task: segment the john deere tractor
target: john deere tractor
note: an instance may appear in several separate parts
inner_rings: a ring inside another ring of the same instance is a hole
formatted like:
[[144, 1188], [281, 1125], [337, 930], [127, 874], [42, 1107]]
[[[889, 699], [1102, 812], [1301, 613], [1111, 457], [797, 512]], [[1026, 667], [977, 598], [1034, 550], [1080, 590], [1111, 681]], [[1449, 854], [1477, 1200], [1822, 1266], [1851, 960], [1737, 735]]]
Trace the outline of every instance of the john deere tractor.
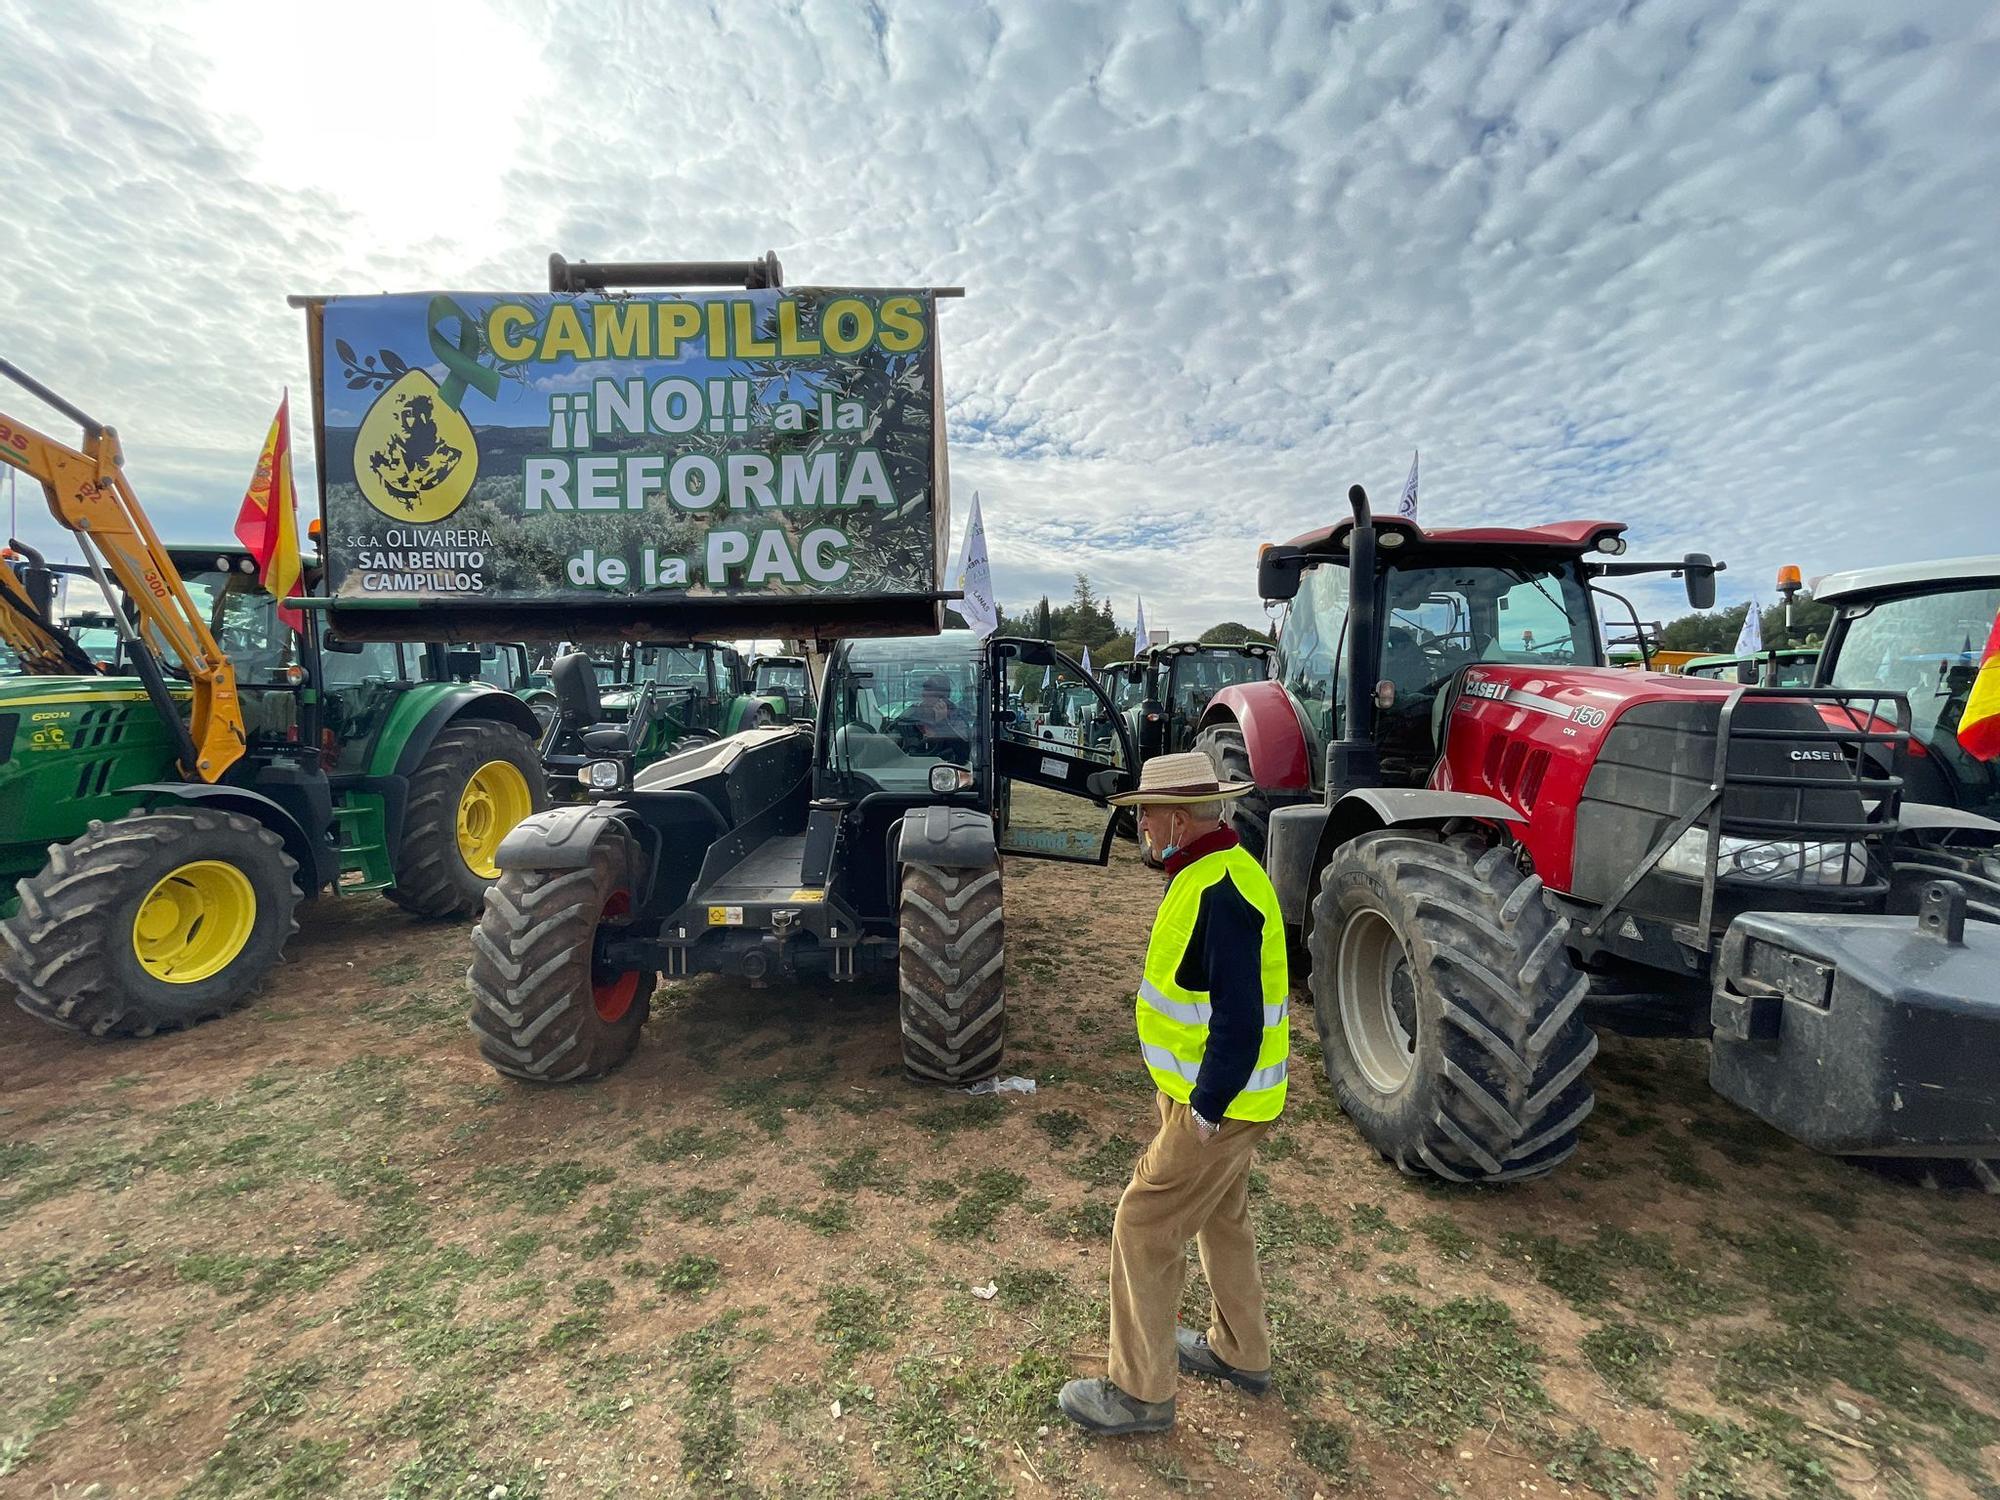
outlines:
[[1666, 568], [1684, 574], [1693, 606], [1712, 607], [1716, 564], [1696, 553], [1673, 565], [1627, 561], [1620, 522], [1424, 531], [1409, 519], [1372, 517], [1357, 485], [1348, 519], [1264, 551], [1258, 573], [1264, 598], [1290, 601], [1273, 680], [1222, 688], [1204, 715], [1197, 742], [1227, 777], [1250, 776], [1259, 791], [1235, 806], [1236, 830], [1270, 870], [1286, 920], [1302, 935], [1327, 1071], [1345, 1109], [1371, 1144], [1408, 1172], [1492, 1182], [1543, 1174], [1572, 1154], [1592, 1102], [1593, 1027], [1711, 1037], [1711, 1083], [1727, 1097], [1815, 1148], [1855, 1156], [1987, 1158], [2000, 1153], [2000, 929], [1968, 923], [1967, 883], [1915, 855], [1941, 827], [2000, 837], [2000, 823], [1910, 796], [1912, 704], [1895, 677], [1793, 689], [1606, 668], [1596, 605], [1610, 579]]
[[0, 978], [25, 1011], [58, 1026], [97, 1035], [145, 1035], [215, 1017], [245, 1002], [284, 951], [299, 903], [328, 891], [378, 890], [417, 915], [467, 917], [481, 906], [503, 835], [545, 801], [530, 709], [513, 695], [475, 683], [477, 652], [452, 662], [441, 649], [352, 644], [287, 625], [242, 546], [168, 549], [155, 534], [124, 475], [116, 434], [2, 361], [0, 372], [82, 427], [82, 447], [70, 448], [10, 417], [0, 417], [0, 457], [42, 485], [54, 517], [75, 533], [95, 582], [123, 607], [115, 620], [131, 675], [62, 674], [43, 649], [38, 674], [0, 679]]

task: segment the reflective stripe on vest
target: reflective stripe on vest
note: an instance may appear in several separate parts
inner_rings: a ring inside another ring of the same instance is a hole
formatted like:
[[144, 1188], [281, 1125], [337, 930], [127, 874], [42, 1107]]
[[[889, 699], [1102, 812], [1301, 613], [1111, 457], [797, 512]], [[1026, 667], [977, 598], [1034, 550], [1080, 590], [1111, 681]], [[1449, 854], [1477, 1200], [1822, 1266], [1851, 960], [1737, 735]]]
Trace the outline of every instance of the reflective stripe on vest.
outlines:
[[1205, 1054], [1212, 1009], [1208, 992], [1185, 989], [1176, 980], [1198, 917], [1202, 895], [1218, 881], [1227, 877], [1263, 918], [1259, 963], [1263, 1006], [1263, 1032], [1254, 1070], [1244, 1087], [1225, 1110], [1225, 1117], [1264, 1122], [1278, 1117], [1286, 1097], [1289, 1048], [1289, 973], [1284, 929], [1275, 894], [1262, 868], [1240, 847], [1230, 847], [1204, 856], [1175, 875], [1156, 916], [1135, 1006], [1142, 1057], [1159, 1089], [1183, 1104], [1189, 1101]]

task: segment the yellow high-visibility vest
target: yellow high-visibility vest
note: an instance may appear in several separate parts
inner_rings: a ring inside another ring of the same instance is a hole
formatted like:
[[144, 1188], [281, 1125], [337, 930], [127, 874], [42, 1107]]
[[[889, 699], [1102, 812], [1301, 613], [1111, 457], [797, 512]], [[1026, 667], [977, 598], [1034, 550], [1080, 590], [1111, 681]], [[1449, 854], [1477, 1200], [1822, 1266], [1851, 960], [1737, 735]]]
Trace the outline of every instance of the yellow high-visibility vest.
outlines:
[[1264, 1024], [1261, 1043], [1252, 1076], [1224, 1112], [1227, 1118], [1266, 1122], [1279, 1116], [1286, 1098], [1289, 1047], [1287, 946], [1282, 918], [1271, 882], [1256, 861], [1240, 847], [1232, 846], [1203, 856], [1175, 875], [1161, 904], [1150, 937], [1136, 1007], [1137, 1030], [1144, 1062], [1160, 1090], [1178, 1102], [1189, 1102], [1206, 1050], [1211, 1010], [1209, 993], [1185, 989], [1176, 980], [1197, 920], [1201, 898], [1210, 886], [1227, 877], [1263, 917], [1260, 966]]

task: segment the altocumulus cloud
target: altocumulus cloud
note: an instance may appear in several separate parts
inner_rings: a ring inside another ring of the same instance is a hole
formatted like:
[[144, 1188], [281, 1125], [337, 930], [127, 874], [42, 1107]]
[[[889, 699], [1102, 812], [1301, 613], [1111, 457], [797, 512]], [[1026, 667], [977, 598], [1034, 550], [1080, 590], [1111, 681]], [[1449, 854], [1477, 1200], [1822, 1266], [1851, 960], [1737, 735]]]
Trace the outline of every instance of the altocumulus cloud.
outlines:
[[181, 8], [0, 0], [0, 349], [123, 428], [135, 477], [175, 533], [226, 529], [279, 386], [306, 389], [302, 325], [286, 292], [537, 285], [544, 256], [735, 258], [775, 247], [796, 279], [966, 284], [971, 294], [944, 314], [956, 494], [982, 489], [1002, 601], [1016, 606], [1085, 567], [1125, 613], [1141, 588], [1162, 623], [1251, 617], [1254, 545], [1318, 522], [1357, 478], [1388, 503], [1421, 445], [1426, 520], [1524, 522], [1575, 514], [1628, 518], [1644, 553], [1708, 549], [1732, 562], [1724, 597], [1765, 590], [1779, 561], [1820, 570], [2000, 546], [2000, 296], [1991, 260], [2000, 190], [2000, 17], [1990, 6], [1862, 0], [1376, 5], [734, 3], [718, 7], [356, 4], [310, 16], [223, 0]]

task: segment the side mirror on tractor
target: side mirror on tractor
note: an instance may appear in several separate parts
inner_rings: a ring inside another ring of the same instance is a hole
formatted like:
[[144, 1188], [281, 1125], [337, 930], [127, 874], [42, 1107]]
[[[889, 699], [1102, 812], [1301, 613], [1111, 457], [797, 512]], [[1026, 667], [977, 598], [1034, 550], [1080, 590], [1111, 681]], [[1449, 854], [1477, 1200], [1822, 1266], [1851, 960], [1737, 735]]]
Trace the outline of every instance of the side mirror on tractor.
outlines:
[[1300, 587], [1304, 557], [1299, 549], [1287, 546], [1267, 545], [1260, 552], [1258, 568], [1259, 594], [1264, 601], [1288, 601], [1296, 597]]
[[1690, 607], [1699, 610], [1714, 608], [1716, 597], [1715, 575], [1718, 570], [1709, 554], [1689, 553], [1684, 556], [1682, 568], [1685, 576], [1686, 592]]
[[363, 643], [346, 639], [329, 630], [323, 634], [322, 645], [325, 651], [338, 654], [361, 654], [364, 649]]

